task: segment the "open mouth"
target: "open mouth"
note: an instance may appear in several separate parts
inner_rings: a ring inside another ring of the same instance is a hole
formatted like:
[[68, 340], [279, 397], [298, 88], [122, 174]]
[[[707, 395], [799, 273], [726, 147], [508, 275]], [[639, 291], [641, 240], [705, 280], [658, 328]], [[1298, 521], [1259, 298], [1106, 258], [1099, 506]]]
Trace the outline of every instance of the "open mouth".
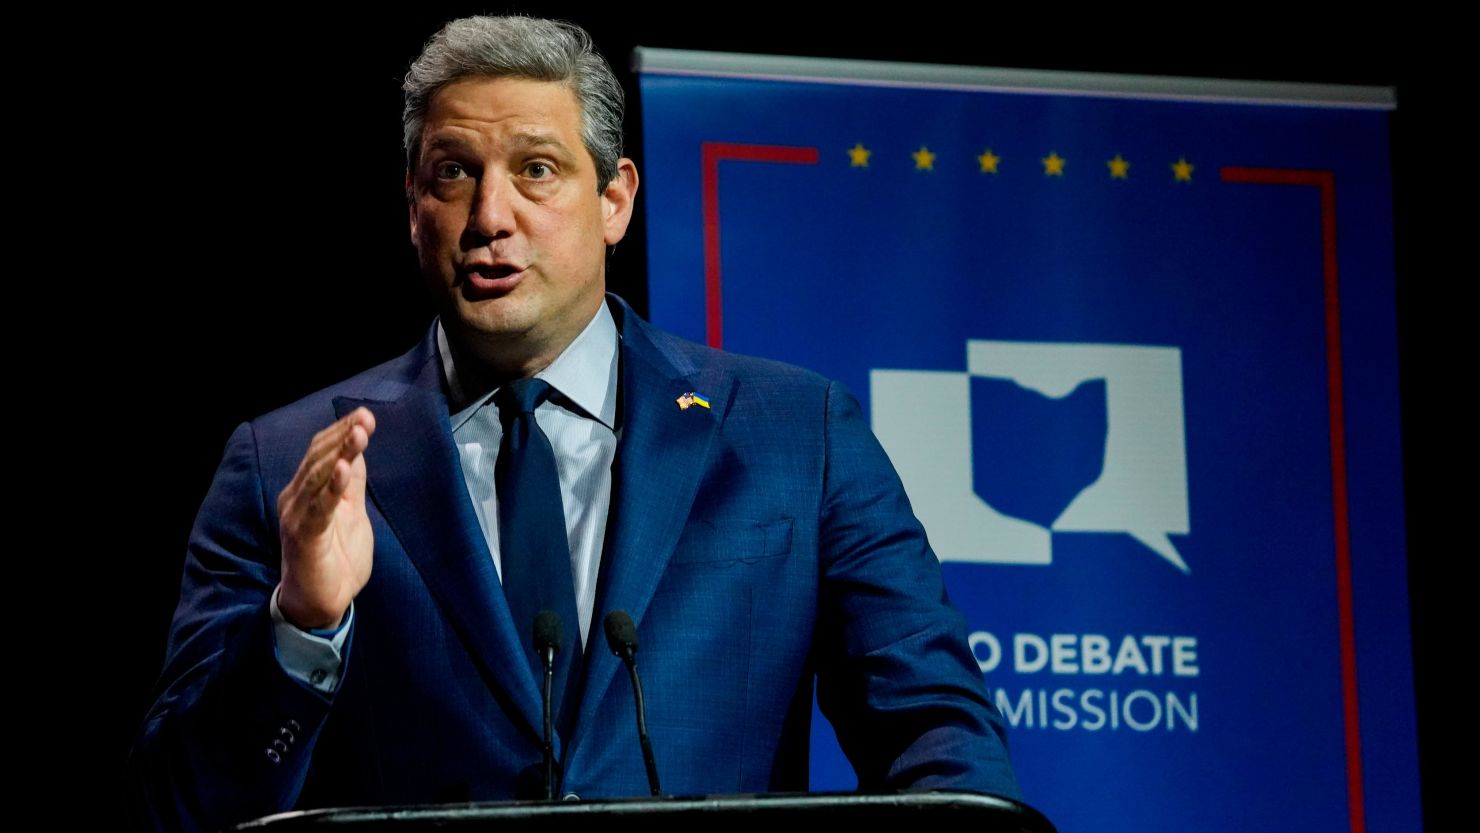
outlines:
[[465, 289], [475, 295], [481, 296], [506, 293], [516, 287], [524, 273], [524, 269], [508, 264], [478, 264], [464, 267], [463, 272], [466, 278]]

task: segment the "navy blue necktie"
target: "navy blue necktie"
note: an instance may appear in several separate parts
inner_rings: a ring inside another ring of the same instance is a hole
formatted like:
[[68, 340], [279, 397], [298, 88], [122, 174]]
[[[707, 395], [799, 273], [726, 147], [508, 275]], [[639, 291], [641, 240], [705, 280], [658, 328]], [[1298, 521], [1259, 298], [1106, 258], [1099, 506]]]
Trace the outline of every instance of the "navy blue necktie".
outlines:
[[526, 378], [506, 385], [494, 395], [504, 434], [495, 466], [502, 582], [513, 621], [539, 685], [543, 685], [543, 662], [533, 645], [533, 624], [539, 611], [552, 610], [560, 616], [564, 638], [555, 660], [552, 711], [560, 716], [565, 692], [573, 685], [580, 666], [582, 648], [562, 499], [555, 457], [550, 442], [535, 420], [535, 410], [552, 390], [542, 379]]

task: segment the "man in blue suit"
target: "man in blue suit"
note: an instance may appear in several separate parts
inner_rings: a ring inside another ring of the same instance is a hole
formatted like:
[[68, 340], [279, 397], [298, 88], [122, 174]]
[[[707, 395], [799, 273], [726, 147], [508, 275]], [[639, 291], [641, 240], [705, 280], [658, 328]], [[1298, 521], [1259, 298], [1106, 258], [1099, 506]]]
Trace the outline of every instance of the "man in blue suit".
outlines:
[[[535, 435], [553, 467], [561, 591], [569, 584], [565, 675], [555, 687], [561, 794], [591, 798], [643, 794], [648, 787], [632, 721], [633, 696], [593, 622], [620, 609], [638, 623], [651, 739], [668, 794], [804, 791], [813, 684], [865, 789], [955, 787], [1018, 796], [1001, 729], [921, 528], [855, 400], [835, 384], [793, 366], [721, 353], [656, 331], [605, 290], [605, 249], [625, 235], [639, 181], [632, 161], [620, 157], [621, 89], [580, 29], [542, 20], [479, 18], [452, 22], [431, 41], [406, 78], [407, 189], [412, 239], [441, 313], [424, 340], [406, 355], [237, 428], [193, 530], [161, 688], [131, 762], [149, 824], [165, 829], [209, 829], [288, 808], [511, 798], [542, 757], [541, 697], [523, 596], [530, 522], [513, 519], [528, 490], [507, 470], [528, 451], [511, 438]], [[516, 408], [507, 390], [540, 391]]]

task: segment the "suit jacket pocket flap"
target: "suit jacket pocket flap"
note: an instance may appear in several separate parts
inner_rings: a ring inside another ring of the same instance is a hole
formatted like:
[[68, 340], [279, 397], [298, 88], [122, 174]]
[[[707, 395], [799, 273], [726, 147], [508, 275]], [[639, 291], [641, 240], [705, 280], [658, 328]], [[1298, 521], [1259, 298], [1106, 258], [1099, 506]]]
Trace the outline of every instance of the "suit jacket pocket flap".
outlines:
[[793, 522], [790, 517], [773, 521], [749, 524], [741, 523], [729, 523], [715, 524], [698, 518], [690, 521], [673, 556], [672, 563], [694, 563], [749, 562], [788, 555], [791, 551]]

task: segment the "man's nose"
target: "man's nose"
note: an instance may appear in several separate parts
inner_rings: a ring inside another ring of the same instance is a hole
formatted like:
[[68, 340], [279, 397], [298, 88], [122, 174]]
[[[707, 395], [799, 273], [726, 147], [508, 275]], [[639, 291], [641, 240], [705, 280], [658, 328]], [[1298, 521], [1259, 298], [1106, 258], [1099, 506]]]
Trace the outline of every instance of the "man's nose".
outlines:
[[514, 186], [506, 177], [490, 175], [480, 179], [470, 211], [469, 230], [476, 236], [486, 239], [497, 239], [511, 235], [514, 229], [513, 202], [515, 195]]

